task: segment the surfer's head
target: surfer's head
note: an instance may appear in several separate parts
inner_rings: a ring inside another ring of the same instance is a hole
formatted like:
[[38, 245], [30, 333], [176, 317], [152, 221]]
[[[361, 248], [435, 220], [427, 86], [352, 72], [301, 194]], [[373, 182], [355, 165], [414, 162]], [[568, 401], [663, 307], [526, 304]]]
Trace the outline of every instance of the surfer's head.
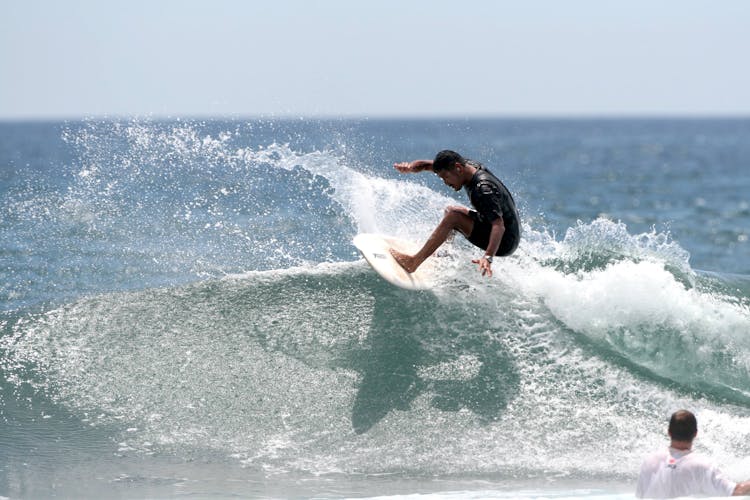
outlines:
[[459, 154], [450, 150], [443, 150], [438, 153], [433, 161], [432, 169], [443, 181], [447, 185], [457, 191], [461, 189], [466, 182], [471, 179], [471, 172], [467, 170], [467, 161]]
[[692, 442], [697, 434], [697, 422], [694, 414], [686, 410], [679, 410], [672, 415], [669, 423], [668, 432], [673, 441]]
[[445, 170], [452, 170], [456, 168], [456, 163], [462, 166], [466, 166], [466, 160], [461, 155], [454, 151], [448, 150], [444, 150], [437, 153], [433, 162], [432, 168], [435, 173], [439, 173]]

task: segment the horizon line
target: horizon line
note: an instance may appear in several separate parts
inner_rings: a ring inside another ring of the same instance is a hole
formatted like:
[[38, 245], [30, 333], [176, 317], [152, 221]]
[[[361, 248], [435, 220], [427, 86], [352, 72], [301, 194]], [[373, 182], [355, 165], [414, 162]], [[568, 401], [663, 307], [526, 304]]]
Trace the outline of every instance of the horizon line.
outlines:
[[225, 113], [211, 114], [207, 113], [163, 114], [150, 113], [146, 114], [114, 114], [48, 115], [34, 115], [0, 116], [0, 123], [33, 123], [105, 121], [198, 121], [202, 120], [215, 121], [261, 120], [280, 121], [308, 120], [313, 121], [414, 121], [447, 120], [455, 121], [466, 120], [624, 120], [707, 120], [718, 119], [735, 120], [750, 119], [750, 111], [730, 112], [610, 112], [596, 113], [592, 112], [570, 113], [484, 113], [386, 114], [348, 113], [334, 114], [277, 113], [261, 114]]

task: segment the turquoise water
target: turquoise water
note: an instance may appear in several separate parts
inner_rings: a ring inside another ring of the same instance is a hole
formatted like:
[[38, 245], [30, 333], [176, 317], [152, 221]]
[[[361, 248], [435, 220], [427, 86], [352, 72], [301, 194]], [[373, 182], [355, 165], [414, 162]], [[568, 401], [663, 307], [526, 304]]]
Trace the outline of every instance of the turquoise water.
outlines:
[[[0, 495], [15, 497], [181, 496], [324, 497], [435, 494], [460, 497], [615, 497], [632, 495], [641, 455], [665, 442], [665, 418], [678, 407], [695, 410], [701, 430], [698, 447], [711, 454], [734, 480], [745, 480], [750, 462], [750, 242], [750, 169], [750, 120], [191, 121], [0, 123], [0, 315], [1, 339]], [[467, 202], [432, 175], [401, 176], [390, 167], [396, 161], [430, 157], [445, 147], [486, 163], [514, 192], [524, 223], [524, 240], [514, 256], [495, 263], [495, 277], [483, 280], [469, 262], [478, 252], [458, 237], [444, 249], [437, 288], [414, 294], [381, 281], [359, 257], [350, 240], [359, 232], [380, 232], [422, 241], [437, 223], [446, 204]]]

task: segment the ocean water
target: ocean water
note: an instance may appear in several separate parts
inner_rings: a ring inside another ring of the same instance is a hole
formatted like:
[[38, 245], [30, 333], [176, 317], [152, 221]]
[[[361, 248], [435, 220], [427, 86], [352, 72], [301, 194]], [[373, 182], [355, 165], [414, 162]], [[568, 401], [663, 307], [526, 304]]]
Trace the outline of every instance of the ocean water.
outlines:
[[[666, 442], [666, 418], [684, 406], [697, 413], [700, 430], [697, 448], [711, 455], [734, 481], [750, 477], [750, 120], [153, 120], [130, 120], [0, 124], [0, 496], [15, 498], [271, 497], [284, 498], [404, 497], [413, 498], [632, 498], [641, 456]], [[393, 162], [430, 157], [447, 147], [486, 164], [514, 192], [523, 220], [523, 241], [514, 256], [496, 260], [492, 279], [482, 278], [470, 262], [479, 252], [458, 236], [441, 251], [436, 288], [418, 293], [397, 289], [377, 277], [350, 244], [358, 232], [381, 232], [422, 242], [440, 219], [444, 205], [469, 202], [431, 174], [403, 175], [392, 170]]]

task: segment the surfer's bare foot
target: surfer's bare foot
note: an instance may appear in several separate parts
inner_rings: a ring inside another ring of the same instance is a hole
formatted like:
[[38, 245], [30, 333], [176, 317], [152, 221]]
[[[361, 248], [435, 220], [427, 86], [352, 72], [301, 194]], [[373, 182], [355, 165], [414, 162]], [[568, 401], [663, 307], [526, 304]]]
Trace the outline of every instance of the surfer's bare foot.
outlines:
[[417, 269], [418, 265], [415, 261], [414, 257], [402, 253], [392, 248], [389, 250], [391, 254], [398, 263], [409, 273], [413, 273]]

